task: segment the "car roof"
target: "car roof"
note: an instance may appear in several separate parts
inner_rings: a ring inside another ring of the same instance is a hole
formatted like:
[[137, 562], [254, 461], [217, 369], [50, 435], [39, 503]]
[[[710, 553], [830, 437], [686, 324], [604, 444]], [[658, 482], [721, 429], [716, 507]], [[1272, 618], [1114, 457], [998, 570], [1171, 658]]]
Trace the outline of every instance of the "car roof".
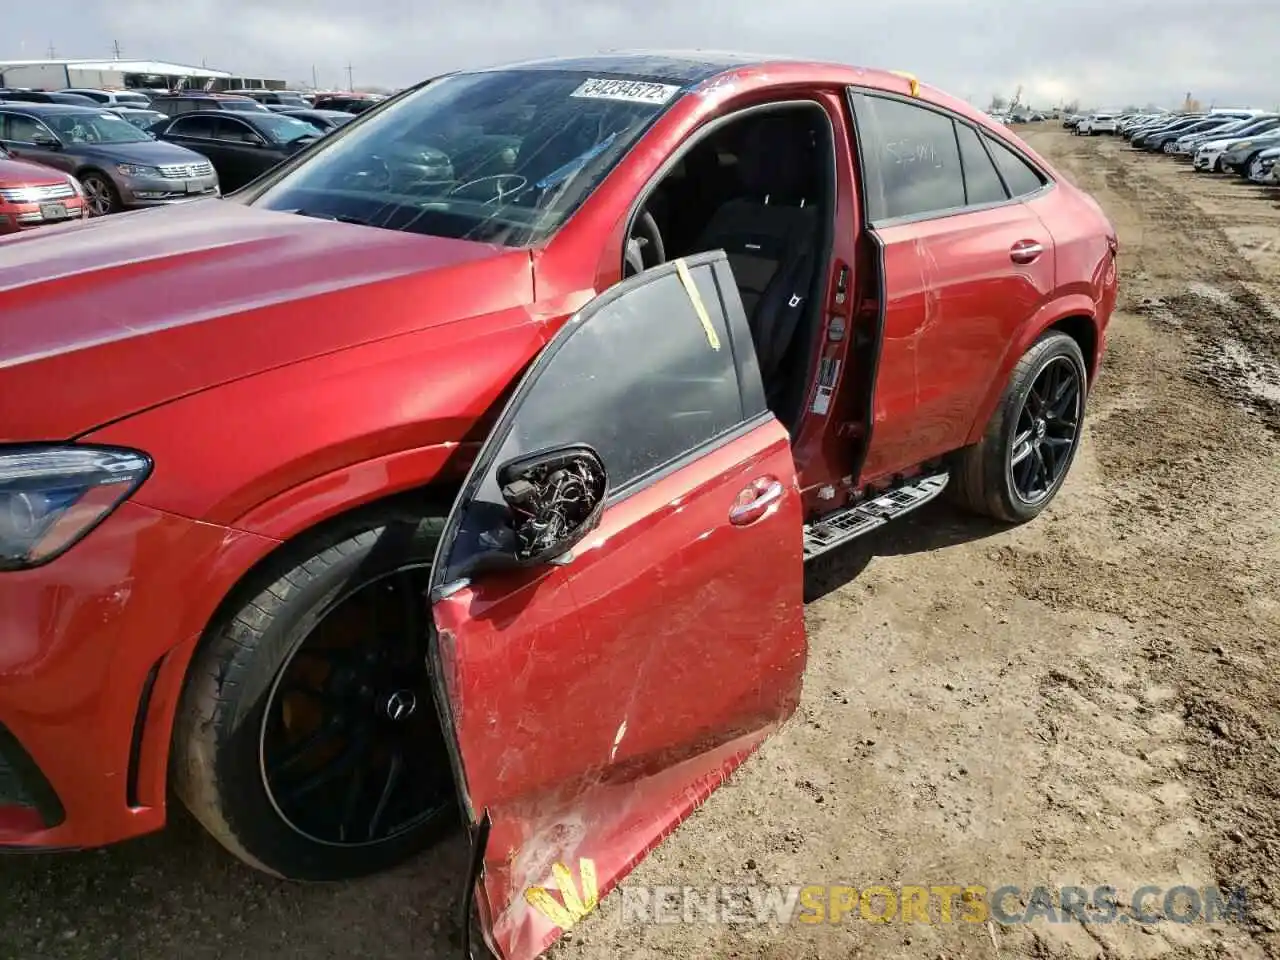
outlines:
[[44, 103], [21, 101], [5, 101], [0, 96], [0, 108], [11, 111], [18, 110], [35, 114], [43, 114], [54, 115], [72, 113], [84, 113], [88, 112], [98, 114], [112, 112], [101, 104], [74, 104]]
[[781, 62], [806, 63], [803, 58], [764, 54], [751, 54], [731, 51], [629, 50], [584, 56], [544, 58], [496, 65], [472, 72], [495, 70], [561, 70], [653, 78], [683, 84], [698, 83], [730, 70]]

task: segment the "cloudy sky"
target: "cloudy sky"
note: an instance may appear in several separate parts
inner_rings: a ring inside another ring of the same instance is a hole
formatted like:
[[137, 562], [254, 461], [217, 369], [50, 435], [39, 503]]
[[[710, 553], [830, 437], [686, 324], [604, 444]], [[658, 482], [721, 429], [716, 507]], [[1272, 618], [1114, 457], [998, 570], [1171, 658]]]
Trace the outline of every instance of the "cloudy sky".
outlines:
[[1280, 75], [1275, 57], [1280, 34], [1280, 0], [805, 0], [298, 0], [64, 0], [60, 3], [9, 0], [0, 45], [0, 59], [45, 57], [52, 42], [58, 57], [110, 57], [114, 40], [125, 58], [152, 58], [215, 67], [243, 74], [309, 82], [314, 65], [321, 86], [344, 86], [349, 62], [356, 84], [400, 86], [446, 70], [519, 58], [637, 47], [733, 49], [799, 55], [916, 72], [919, 77], [984, 107], [996, 91], [1007, 98], [1021, 83], [1025, 99], [1045, 106], [1079, 97], [1085, 105], [1159, 104], [1174, 107], [1188, 90], [1204, 103], [1280, 105]]

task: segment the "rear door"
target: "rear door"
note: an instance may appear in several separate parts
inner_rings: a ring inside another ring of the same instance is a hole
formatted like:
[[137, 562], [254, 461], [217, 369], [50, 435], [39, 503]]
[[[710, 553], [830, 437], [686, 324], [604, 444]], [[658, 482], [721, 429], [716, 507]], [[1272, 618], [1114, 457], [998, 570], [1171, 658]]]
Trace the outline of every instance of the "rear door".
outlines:
[[1055, 280], [1053, 238], [1033, 209], [1024, 201], [1049, 188], [1047, 178], [1036, 179], [1033, 191], [1010, 188], [993, 153], [1009, 150], [965, 120], [917, 99], [855, 89], [851, 95], [867, 203], [868, 233], [879, 246], [885, 291], [880, 355], [874, 388], [872, 436], [861, 476], [864, 481], [884, 477], [964, 445], [1015, 331], [1052, 297]]
[[[725, 255], [718, 251], [655, 268], [610, 289], [569, 320], [524, 377], [481, 452], [445, 529], [433, 571], [433, 667], [445, 729], [453, 732], [455, 770], [480, 872], [474, 890], [489, 945], [506, 960], [534, 957], [587, 912], [791, 713], [798, 701], [803, 663], [801, 503], [787, 432], [768, 411], [742, 306]], [[573, 518], [593, 505], [601, 463], [607, 492], [575, 541]], [[513, 562], [517, 547], [545, 547], [537, 561]], [[535, 464], [559, 456], [563, 474]]]

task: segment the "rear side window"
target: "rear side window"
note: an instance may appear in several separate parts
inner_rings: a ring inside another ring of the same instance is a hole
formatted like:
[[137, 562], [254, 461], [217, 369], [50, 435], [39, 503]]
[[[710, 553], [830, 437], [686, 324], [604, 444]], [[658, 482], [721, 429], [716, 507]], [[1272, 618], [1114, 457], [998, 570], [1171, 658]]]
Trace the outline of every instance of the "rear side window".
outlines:
[[957, 123], [956, 127], [963, 169], [967, 204], [971, 206], [1005, 201], [1008, 197], [995, 166], [974, 129], [963, 123]]
[[954, 123], [949, 117], [936, 111], [897, 100], [870, 95], [854, 95], [854, 108], [865, 171], [879, 187], [868, 191], [869, 219], [876, 220], [921, 216], [961, 208], [965, 205], [965, 189]]
[[1044, 186], [1044, 180], [1040, 173], [1012, 149], [990, 136], [984, 138], [1011, 195], [1016, 198], [1036, 192]]

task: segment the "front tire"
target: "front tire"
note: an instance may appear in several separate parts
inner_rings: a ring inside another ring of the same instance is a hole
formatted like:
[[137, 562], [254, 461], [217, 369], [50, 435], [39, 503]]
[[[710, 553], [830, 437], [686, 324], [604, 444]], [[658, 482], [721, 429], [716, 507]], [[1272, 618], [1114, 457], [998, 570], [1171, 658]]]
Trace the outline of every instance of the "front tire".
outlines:
[[352, 519], [288, 549], [245, 585], [213, 624], [192, 663], [175, 722], [172, 770], [175, 792], [207, 830], [233, 854], [258, 869], [291, 880], [337, 880], [364, 876], [393, 866], [437, 841], [456, 822], [457, 808], [447, 748], [441, 735], [425, 661], [430, 609], [423, 591], [443, 522], [387, 510]]
[[1079, 445], [1088, 384], [1085, 361], [1076, 341], [1066, 334], [1052, 329], [1039, 338], [1014, 367], [1009, 382], [980, 442], [962, 451], [949, 486], [954, 500], [967, 509], [1008, 523], [1023, 523], [1036, 517], [1054, 498], [1064, 482]]
[[86, 204], [88, 205], [91, 217], [105, 216], [123, 209], [119, 194], [111, 180], [104, 174], [91, 170], [78, 178], [84, 191]]

